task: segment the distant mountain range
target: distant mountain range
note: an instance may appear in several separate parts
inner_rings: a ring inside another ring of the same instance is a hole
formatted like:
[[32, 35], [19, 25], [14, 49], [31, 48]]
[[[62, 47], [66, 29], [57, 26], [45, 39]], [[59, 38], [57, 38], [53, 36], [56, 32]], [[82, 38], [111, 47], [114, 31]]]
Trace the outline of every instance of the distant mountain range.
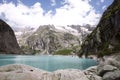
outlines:
[[92, 32], [95, 27], [93, 27], [87, 24], [88, 25], [83, 26], [77, 25], [58, 26], [50, 25], [43, 25], [39, 26], [39, 28], [37, 29], [29, 27], [23, 28], [25, 29], [16, 29], [15, 32], [18, 42], [21, 47], [26, 54], [69, 54], [78, 53], [79, 49], [80, 51], [80, 46], [82, 43], [82, 42], [86, 36]]

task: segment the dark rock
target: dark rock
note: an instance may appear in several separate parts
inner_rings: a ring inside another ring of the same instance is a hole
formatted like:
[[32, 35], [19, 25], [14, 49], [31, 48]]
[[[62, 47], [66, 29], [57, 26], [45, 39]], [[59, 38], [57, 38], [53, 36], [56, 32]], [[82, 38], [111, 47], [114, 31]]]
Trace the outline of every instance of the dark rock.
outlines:
[[2, 20], [0, 20], [0, 53], [3, 54], [21, 54], [22, 52], [17, 42], [15, 35], [13, 31], [7, 23], [6, 23]]

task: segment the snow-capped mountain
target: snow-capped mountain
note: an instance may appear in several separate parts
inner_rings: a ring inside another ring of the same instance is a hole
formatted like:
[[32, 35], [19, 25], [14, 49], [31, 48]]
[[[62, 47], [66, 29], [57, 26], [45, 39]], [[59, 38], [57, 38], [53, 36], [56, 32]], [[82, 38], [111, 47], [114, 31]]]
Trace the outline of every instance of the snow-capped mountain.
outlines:
[[65, 49], [69, 50], [68, 49], [72, 51], [74, 47], [79, 48], [85, 36], [86, 37], [92, 30], [94, 28], [87, 25], [85, 26], [75, 25], [59, 26], [49, 25], [42, 25], [41, 27], [40, 25], [38, 29], [29, 27], [27, 27], [24, 29], [17, 30], [15, 33], [19, 44], [23, 49], [25, 52], [30, 53], [36, 53], [33, 51], [37, 51], [38, 53], [49, 54], [53, 54], [57, 51], [64, 49]]

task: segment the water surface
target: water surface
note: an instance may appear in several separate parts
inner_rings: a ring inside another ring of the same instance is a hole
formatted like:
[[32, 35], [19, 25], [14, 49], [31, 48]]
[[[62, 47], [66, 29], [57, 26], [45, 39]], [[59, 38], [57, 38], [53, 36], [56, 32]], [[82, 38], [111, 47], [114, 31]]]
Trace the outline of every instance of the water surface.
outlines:
[[20, 64], [18, 63], [23, 64], [25, 64], [41, 69], [49, 71], [54, 71], [60, 69], [72, 69], [70, 68], [74, 69], [78, 69], [83, 70], [91, 66], [93, 66], [97, 64], [98, 63], [94, 60], [90, 59], [82, 59], [77, 57], [67, 56], [50, 56], [46, 55], [38, 56], [29, 56], [23, 55], [25, 56], [17, 55], [13, 55], [15, 56], [9, 55], [0, 55], [0, 66], [11, 64], [15, 63]]

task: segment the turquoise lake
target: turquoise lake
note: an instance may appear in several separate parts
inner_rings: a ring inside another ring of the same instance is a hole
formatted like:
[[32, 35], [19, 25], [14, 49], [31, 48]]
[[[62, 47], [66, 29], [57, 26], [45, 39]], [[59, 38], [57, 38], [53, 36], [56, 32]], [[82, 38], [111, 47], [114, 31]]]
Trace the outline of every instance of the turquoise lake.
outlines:
[[95, 60], [89, 59], [84, 59], [76, 57], [68, 56], [50, 56], [46, 55], [38, 56], [31, 56], [23, 55], [25, 56], [17, 55], [14, 56], [10, 55], [11, 56], [5, 55], [0, 55], [0, 66], [11, 64], [15, 63], [20, 64], [18, 63], [23, 64], [25, 64], [41, 69], [49, 71], [54, 71], [60, 69], [78, 69], [83, 70], [91, 66], [97, 65], [97, 62]]

